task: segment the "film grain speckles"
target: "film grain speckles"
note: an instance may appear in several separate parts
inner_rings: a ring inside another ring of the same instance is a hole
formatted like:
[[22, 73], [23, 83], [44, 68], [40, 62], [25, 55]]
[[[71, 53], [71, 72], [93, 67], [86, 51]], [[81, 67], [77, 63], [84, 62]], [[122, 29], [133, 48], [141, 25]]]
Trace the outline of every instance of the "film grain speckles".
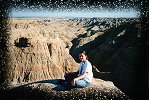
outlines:
[[134, 9], [138, 9], [138, 7], [140, 7], [142, 3], [142, 1], [138, 1], [134, 0], [136, 1], [128, 0], [124, 1], [120, 0], [113, 1], [99, 0], [101, 1], [91, 0], [86, 1], [84, 0], [71, 0], [73, 1], [67, 0], [68, 1], [64, 0], [47, 0], [49, 1], [43, 0], [35, 0], [37, 1], [30, 0], [26, 1], [20, 0], [14, 0], [10, 3], [12, 4], [12, 8], [16, 8], [16, 9], [20, 8], [20, 9], [24, 8], [31, 9], [37, 9], [41, 10], [41, 9], [58, 10], [83, 10], [81, 9], [93, 10], [104, 9], [109, 10], [107, 9], [111, 10], [124, 9], [128, 9], [132, 8]]
[[[143, 7], [143, 1], [139, 0], [124, 0], [126, 1], [120, 0], [113, 1], [99, 0], [101, 1], [91, 0], [86, 1], [84, 0], [71, 0], [73, 1], [67, 0], [52, 0], [44, 1], [46, 0], [39, 1], [41, 0], [32, 1], [34, 0], [22, 1], [18, 0], [14, 0], [10, 3], [12, 4], [11, 9], [14, 12], [34, 12], [43, 12], [45, 13], [41, 15], [45, 15], [50, 12], [52, 13], [62, 12], [68, 13], [72, 12], [81, 13], [87, 12], [91, 13], [103, 12], [107, 14], [107, 15], [110, 13], [114, 13], [121, 12], [123, 14], [126, 13], [128, 14], [128, 15], [122, 16], [120, 16], [122, 14], [119, 14], [118, 13], [119, 17], [125, 17], [129, 15], [131, 15], [127, 12], [132, 13], [133, 13], [133, 17], [140, 17], [141, 14], [140, 14], [142, 10], [141, 9], [142, 5]], [[105, 16], [103, 17], [107, 17], [112, 16], [110, 15], [109, 16]], [[87, 15], [89, 13], [86, 13], [86, 14]], [[99, 14], [101, 15], [104, 13]], [[92, 16], [95, 17], [97, 16]], [[38, 13], [37, 15], [39, 15]], [[72, 13], [71, 15], [73, 15]]]

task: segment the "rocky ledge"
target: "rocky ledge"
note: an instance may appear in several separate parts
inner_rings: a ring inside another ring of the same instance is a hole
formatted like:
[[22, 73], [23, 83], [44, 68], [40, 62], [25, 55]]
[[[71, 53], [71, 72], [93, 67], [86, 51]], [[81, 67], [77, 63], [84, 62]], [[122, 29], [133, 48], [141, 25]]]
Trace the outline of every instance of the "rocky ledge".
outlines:
[[126, 95], [111, 82], [110, 81], [106, 81], [99, 79], [93, 79], [93, 84], [85, 88], [73, 88], [68, 90], [63, 84], [62, 84], [64, 80], [62, 79], [54, 79], [52, 80], [46, 80], [34, 82], [22, 85], [16, 86], [11, 86], [11, 88], [1, 90], [1, 94], [0, 99], [3, 100], [41, 100], [60, 100], [58, 99], [65, 100], [103, 100], [127, 100], [130, 98]]

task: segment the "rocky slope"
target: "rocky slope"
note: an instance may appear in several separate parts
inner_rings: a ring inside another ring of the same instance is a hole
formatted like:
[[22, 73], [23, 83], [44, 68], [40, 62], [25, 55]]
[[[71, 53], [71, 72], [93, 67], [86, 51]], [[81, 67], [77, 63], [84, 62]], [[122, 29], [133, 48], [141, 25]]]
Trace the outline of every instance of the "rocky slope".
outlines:
[[[73, 88], [69, 90], [67, 89], [61, 84], [63, 80], [61, 79], [56, 79], [54, 80], [47, 80], [39, 81], [32, 83], [26, 84], [19, 86], [11, 88], [9, 88], [5, 90], [1, 91], [1, 98], [4, 100], [9, 100], [11, 97], [11, 100], [35, 100], [33, 99], [40, 100], [60, 100], [58, 99], [65, 100], [85, 100], [83, 99], [90, 100], [90, 99], [97, 100], [127, 100], [130, 98], [127, 96], [116, 87], [114, 85], [112, 82], [100, 80], [101, 79], [95, 79], [93, 80], [93, 84], [88, 87], [84, 88]], [[6, 95], [8, 96], [5, 96]]]
[[55, 79], [59, 78], [63, 78], [65, 73], [73, 71], [77, 71], [79, 62], [78, 55], [79, 51], [86, 50], [89, 54], [89, 61], [94, 65], [93, 69], [94, 73], [94, 77], [103, 79], [113, 81], [115, 85], [123, 91], [130, 96], [134, 97], [140, 93], [136, 89], [141, 90], [145, 89], [140, 80], [144, 81], [140, 77], [145, 71], [140, 60], [142, 53], [143, 44], [141, 38], [142, 37], [140, 24], [139, 19], [131, 19], [121, 18], [117, 19], [103, 18], [89, 18], [91, 19], [83, 18], [74, 18], [70, 19], [64, 18], [12, 18], [10, 25], [11, 30], [6, 37], [5, 42], [1, 41], [0, 42], [5, 44], [0, 52], [1, 56], [1, 65], [5, 65], [1, 70], [0, 74], [2, 80], [1, 85], [4, 81], [8, 85], [14, 86], [21, 83], [35, 82], [43, 80]]
[[[146, 74], [146, 69], [142, 62], [144, 55], [144, 46], [142, 38], [141, 27], [141, 22], [137, 19], [129, 19], [125, 20], [121, 19], [112, 22], [114, 26], [110, 27], [106, 27], [106, 24], [102, 25], [105, 30], [101, 31], [101, 29], [99, 29], [95, 31], [89, 36], [85, 34], [77, 38], [72, 41], [73, 45], [70, 51], [71, 54], [77, 62], [79, 59], [74, 55], [78, 55], [78, 54], [81, 50], [85, 50], [88, 51], [89, 55], [89, 61], [95, 66], [96, 70], [95, 72], [94, 70], [94, 76], [105, 80], [110, 80], [114, 82], [117, 86], [128, 94], [135, 98], [137, 94], [138, 95], [142, 93], [139, 91], [146, 90], [144, 86], [145, 81], [141, 77]], [[105, 23], [109, 23], [109, 22], [108, 18], [107, 20], [106, 18]], [[97, 26], [95, 23], [93, 26]], [[110, 24], [107, 25], [111, 26]]]
[[[69, 49], [72, 45], [69, 39], [73, 38], [71, 36], [71, 34], [68, 38], [64, 30], [57, 30], [57, 31], [61, 32], [61, 34], [57, 33], [58, 34], [53, 33], [51, 29], [56, 30], [54, 28], [46, 30], [47, 27], [43, 24], [39, 27], [43, 29], [38, 29], [39, 25], [35, 26], [33, 26], [37, 24], [31, 24], [27, 21], [25, 21], [26, 23], [23, 23], [19, 24], [19, 22], [15, 22], [17, 23], [11, 27], [12, 30], [9, 36], [9, 40], [7, 44], [9, 50], [11, 70], [12, 69], [10, 76], [12, 77], [11, 81], [14, 83], [26, 82], [33, 81], [41, 80], [45, 79], [49, 79], [62, 78], [66, 72], [75, 71], [77, 70], [78, 65], [69, 54]], [[27, 22], [28, 23], [30, 24], [26, 24]], [[51, 35], [50, 32], [52, 32], [52, 33]], [[60, 35], [63, 34], [65, 35]]]

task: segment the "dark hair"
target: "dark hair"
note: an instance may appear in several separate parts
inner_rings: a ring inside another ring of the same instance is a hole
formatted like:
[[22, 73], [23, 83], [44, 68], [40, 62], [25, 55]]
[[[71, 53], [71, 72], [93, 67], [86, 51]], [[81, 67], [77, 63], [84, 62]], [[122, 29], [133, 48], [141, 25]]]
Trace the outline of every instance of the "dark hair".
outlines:
[[78, 54], [83, 53], [85, 55], [87, 55], [87, 52], [86, 51], [82, 51]]
[[88, 59], [87, 52], [85, 51], [81, 51], [79, 54], [83, 53], [86, 57], [87, 55], [87, 59]]

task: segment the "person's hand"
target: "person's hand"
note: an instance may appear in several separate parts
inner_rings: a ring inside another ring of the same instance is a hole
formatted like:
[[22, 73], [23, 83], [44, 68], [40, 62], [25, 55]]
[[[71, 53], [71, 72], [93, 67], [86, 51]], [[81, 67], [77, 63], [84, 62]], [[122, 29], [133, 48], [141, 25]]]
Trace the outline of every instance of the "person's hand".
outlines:
[[74, 79], [71, 83], [72, 86], [75, 86], [75, 82]]
[[77, 79], [78, 78], [74, 78], [71, 83], [73, 87], [74, 85], [75, 87], [75, 82]]

